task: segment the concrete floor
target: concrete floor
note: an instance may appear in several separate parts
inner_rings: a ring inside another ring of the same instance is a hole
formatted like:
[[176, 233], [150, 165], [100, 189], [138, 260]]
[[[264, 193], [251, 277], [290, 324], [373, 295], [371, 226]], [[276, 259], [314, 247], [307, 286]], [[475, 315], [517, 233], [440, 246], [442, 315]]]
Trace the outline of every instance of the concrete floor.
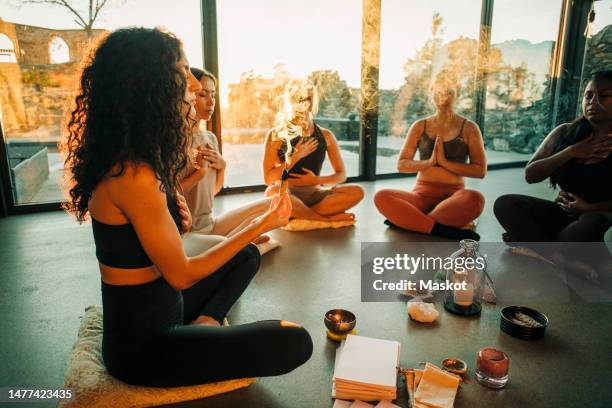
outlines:
[[[434, 238], [386, 228], [372, 202], [373, 193], [380, 188], [409, 188], [414, 182], [413, 177], [362, 183], [367, 197], [356, 209], [358, 223], [355, 228], [299, 233], [276, 231], [270, 235], [282, 242], [282, 247], [264, 257], [261, 269], [228, 318], [235, 324], [264, 319], [284, 319], [299, 322], [311, 332], [315, 345], [312, 360], [286, 376], [260, 379], [247, 389], [205, 400], [177, 405], [183, 407], [330, 407], [331, 376], [336, 345], [325, 339], [322, 317], [326, 310], [341, 307], [354, 311], [358, 317], [358, 334], [399, 340], [402, 344], [401, 366], [416, 366], [419, 361], [429, 360], [435, 363], [451, 355], [463, 358], [473, 367], [476, 351], [486, 345], [496, 345], [512, 353], [511, 384], [506, 390], [494, 392], [475, 384], [465, 384], [459, 394], [456, 407], [536, 407], [610, 406], [612, 391], [604, 386], [612, 353], [612, 303], [582, 304], [565, 300], [552, 304], [527, 303], [546, 312], [553, 322], [544, 341], [527, 342], [509, 337], [499, 331], [498, 306], [486, 308], [480, 319], [463, 319], [442, 312], [439, 324], [425, 327], [406, 320], [404, 303], [361, 303], [360, 298], [360, 242], [439, 241]], [[101, 303], [99, 278], [90, 227], [78, 224], [62, 211], [0, 218], [0, 385], [60, 387], [69, 353], [79, 325], [79, 317], [87, 305]], [[485, 180], [470, 181], [469, 186], [483, 192], [488, 200], [477, 229], [483, 241], [498, 242], [502, 231], [491, 212], [494, 199], [507, 192], [518, 192], [550, 199], [554, 194], [546, 184], [525, 185], [521, 169], [491, 171]], [[221, 196], [216, 203], [216, 211], [222, 212], [261, 195], [253, 194]], [[406, 407], [405, 394], [402, 390], [399, 403]], [[514, 270], [520, 273], [526, 268], [515, 265]]]

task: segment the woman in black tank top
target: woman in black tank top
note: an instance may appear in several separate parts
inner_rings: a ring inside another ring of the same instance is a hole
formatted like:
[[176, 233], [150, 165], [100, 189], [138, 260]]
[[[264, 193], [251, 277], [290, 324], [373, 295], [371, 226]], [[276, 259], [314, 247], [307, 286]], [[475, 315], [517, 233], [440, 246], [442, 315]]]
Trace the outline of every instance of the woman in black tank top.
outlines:
[[[596, 74], [588, 83], [585, 89], [582, 104], [583, 115], [570, 124], [563, 124], [554, 129], [544, 140], [526, 167], [526, 179], [528, 183], [536, 183], [549, 178], [552, 185], [560, 188], [557, 198], [553, 201], [517, 194], [503, 195], [496, 200], [494, 207], [495, 215], [506, 231], [503, 237], [504, 241], [531, 242], [559, 242], [559, 244], [537, 249], [549, 259], [567, 266], [571, 264], [572, 268], [591, 280], [597, 280], [597, 267], [609, 264], [610, 259], [602, 241], [606, 232], [612, 225], [612, 189], [610, 185], [612, 178], [612, 71], [608, 70]], [[589, 245], [568, 245], [567, 242], [583, 242], [600, 243]]]
[[[283, 171], [286, 170], [289, 176], [289, 188], [293, 209], [291, 218], [324, 221], [354, 221], [354, 214], [346, 212], [361, 201], [364, 195], [363, 189], [358, 185], [346, 184], [338, 185], [346, 181], [346, 171], [335, 136], [330, 130], [322, 128], [315, 123], [313, 119], [318, 107], [318, 101], [316, 89], [310, 82], [302, 80], [293, 80], [287, 86], [284, 99], [284, 106], [279, 118], [277, 126], [269, 131], [266, 137], [263, 164], [264, 179], [268, 188], [265, 194], [269, 196], [277, 193]], [[326, 155], [328, 155], [334, 172], [324, 177], [321, 172]]]
[[91, 214], [101, 277], [103, 313], [102, 358], [109, 373], [125, 383], [147, 386], [185, 386], [239, 378], [280, 375], [289, 372], [307, 361], [312, 353], [312, 341], [307, 331], [295, 323], [272, 320], [222, 327], [225, 316], [247, 287], [260, 266], [260, 254], [250, 242], [262, 233], [286, 224], [292, 211], [288, 195], [275, 197], [269, 210], [230, 238], [197, 256], [187, 257], [181, 244], [179, 212], [173, 199], [178, 177], [185, 166], [195, 93], [202, 88], [191, 73], [180, 41], [172, 35], [156, 29], [130, 28], [115, 31], [100, 41], [81, 73], [81, 85], [69, 123], [67, 139], [62, 144], [67, 157], [65, 169], [72, 186], [66, 207], [82, 222]]

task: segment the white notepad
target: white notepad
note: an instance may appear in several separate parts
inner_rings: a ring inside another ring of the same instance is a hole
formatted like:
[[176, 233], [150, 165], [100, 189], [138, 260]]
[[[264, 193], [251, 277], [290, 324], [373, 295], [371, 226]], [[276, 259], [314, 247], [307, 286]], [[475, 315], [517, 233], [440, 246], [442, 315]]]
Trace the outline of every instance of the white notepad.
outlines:
[[361, 336], [349, 335], [337, 350], [332, 385], [332, 397], [344, 399], [369, 401], [380, 400], [392, 400], [396, 398], [396, 390], [397, 368], [399, 364], [400, 346], [399, 342], [370, 338]]
[[334, 379], [348, 384], [363, 385], [367, 388], [374, 386], [382, 389], [395, 388], [397, 380], [397, 369], [399, 362], [400, 343], [396, 341], [377, 339], [354, 335], [348, 335], [346, 340], [342, 348], [340, 357], [334, 373]]

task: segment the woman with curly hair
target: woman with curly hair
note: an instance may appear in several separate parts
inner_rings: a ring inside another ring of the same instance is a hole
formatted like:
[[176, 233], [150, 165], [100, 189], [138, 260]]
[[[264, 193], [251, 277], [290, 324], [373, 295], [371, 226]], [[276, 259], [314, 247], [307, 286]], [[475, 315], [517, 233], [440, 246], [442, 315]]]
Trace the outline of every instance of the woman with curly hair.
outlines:
[[179, 174], [185, 166], [195, 92], [200, 86], [191, 73], [179, 39], [156, 29], [130, 28], [115, 31], [102, 40], [82, 69], [79, 92], [68, 125], [67, 137], [63, 144], [68, 179], [71, 183], [67, 208], [81, 222], [90, 216], [100, 272], [104, 313], [102, 355], [109, 373], [127, 383], [148, 386], [176, 386], [198, 384], [243, 377], [279, 375], [290, 371], [307, 361], [312, 352], [312, 342], [308, 332], [297, 324], [283, 321], [264, 321], [229, 327], [220, 326], [228, 311], [246, 288], [259, 267], [260, 255], [250, 241], [263, 233], [287, 223], [291, 209], [288, 197], [275, 197], [270, 209], [237, 234], [197, 256], [187, 258], [181, 243], [180, 231], [190, 226], [190, 216], [182, 199], [177, 206], [175, 195]]

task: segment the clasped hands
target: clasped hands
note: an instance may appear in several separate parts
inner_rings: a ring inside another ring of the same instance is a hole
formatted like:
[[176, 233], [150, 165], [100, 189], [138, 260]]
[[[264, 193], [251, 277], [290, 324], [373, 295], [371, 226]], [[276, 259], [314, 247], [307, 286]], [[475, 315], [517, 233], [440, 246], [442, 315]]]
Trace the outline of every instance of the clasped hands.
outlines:
[[194, 168], [199, 172], [203, 174], [207, 172], [209, 168], [217, 170], [222, 170], [226, 168], [226, 163], [222, 156], [216, 150], [212, 148], [208, 144], [204, 146], [199, 146], [193, 150], [194, 158]]
[[445, 155], [444, 147], [443, 143], [444, 143], [440, 137], [436, 137], [434, 147], [431, 156], [428, 161], [431, 168], [432, 167], [437, 166], [444, 167], [448, 161]]
[[558, 195], [554, 201], [559, 207], [568, 213], [576, 215], [586, 212], [590, 210], [590, 205], [587, 201], [580, 197], [572, 193], [564, 191], [560, 191]]
[[[315, 151], [318, 146], [318, 141], [313, 138], [307, 138], [299, 141], [293, 149], [293, 151], [287, 162], [288, 166], [291, 167]], [[289, 181], [289, 185], [294, 186], [305, 186], [320, 185], [320, 177], [307, 168], [301, 167], [302, 173], [296, 174], [294, 173], [290, 175]]]

